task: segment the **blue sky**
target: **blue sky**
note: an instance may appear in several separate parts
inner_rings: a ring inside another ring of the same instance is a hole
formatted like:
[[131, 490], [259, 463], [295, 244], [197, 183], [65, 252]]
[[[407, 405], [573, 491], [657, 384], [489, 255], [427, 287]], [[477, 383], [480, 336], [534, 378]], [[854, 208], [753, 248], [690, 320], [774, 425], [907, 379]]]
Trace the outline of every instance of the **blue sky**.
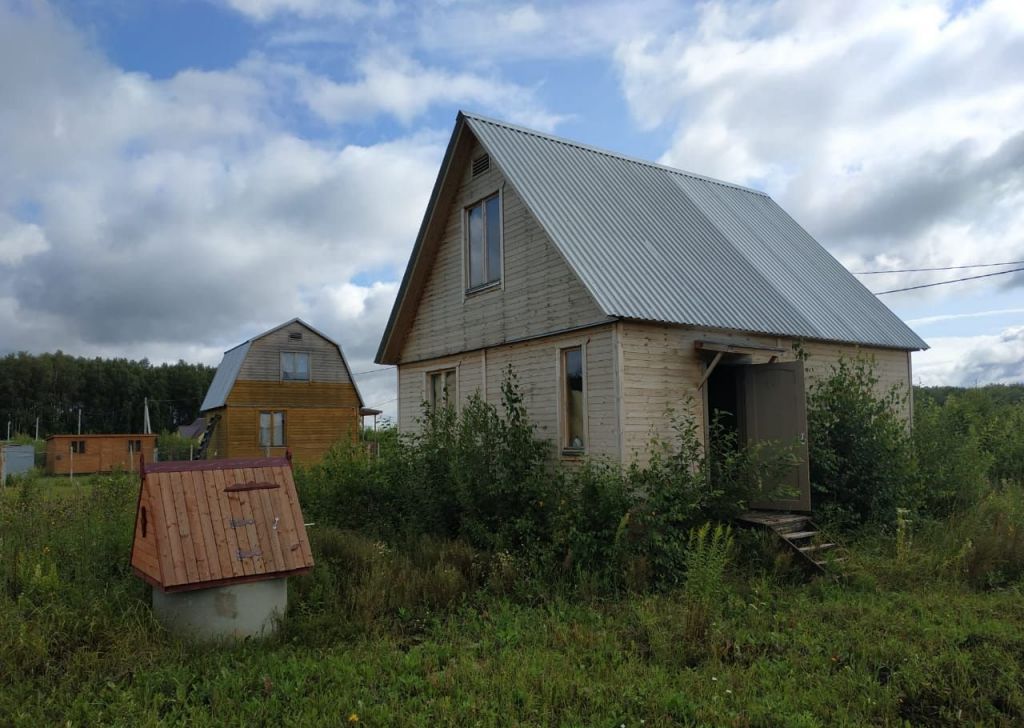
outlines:
[[[521, 3], [480, 0], [369, 1], [357, 0], [0, 0], [0, 169], [0, 352], [22, 349], [217, 362], [223, 349], [296, 314], [339, 338], [357, 371], [369, 369], [457, 110], [465, 108], [635, 156], [764, 189], [852, 270], [961, 265], [1024, 259], [1024, 4], [1010, 0], [825, 3], [803, 0], [688, 4], [661, 0]], [[884, 297], [934, 348], [914, 358], [917, 382], [963, 384], [1024, 379], [1024, 277], [1009, 275]], [[881, 290], [981, 273], [989, 269], [862, 277], [871, 290]], [[392, 374], [370, 374], [359, 381], [370, 404], [388, 403], [395, 394]]]

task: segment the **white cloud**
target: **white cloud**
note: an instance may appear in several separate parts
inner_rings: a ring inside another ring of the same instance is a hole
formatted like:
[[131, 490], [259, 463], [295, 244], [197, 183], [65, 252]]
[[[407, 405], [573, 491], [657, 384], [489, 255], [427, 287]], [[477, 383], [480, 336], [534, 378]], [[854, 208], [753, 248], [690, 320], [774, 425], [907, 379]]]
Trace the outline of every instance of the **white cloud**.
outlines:
[[863, 265], [878, 262], [955, 264], [995, 258], [1024, 250], [1024, 123], [1024, 5], [1010, 0], [992, 0], [959, 8], [945, 1], [822, 3], [811, 0], [779, 0], [767, 3], [706, 3], [694, 27], [646, 35], [620, 44], [616, 54], [623, 90], [638, 125], [673, 129], [672, 143], [662, 162], [766, 189], [818, 238], [849, 262]]
[[[0, 118], [0, 301], [0, 345], [5, 350], [61, 350], [82, 355], [149, 357], [153, 361], [185, 359], [217, 363], [222, 350], [297, 314], [340, 341], [354, 366], [369, 368], [395, 293], [394, 281], [407, 260], [443, 150], [443, 135], [422, 133], [370, 144], [305, 140], [289, 132], [275, 110], [283, 102], [280, 69], [259, 58], [222, 72], [184, 71], [164, 81], [119, 70], [98, 55], [76, 31], [42, 4], [23, 12], [0, 8], [0, 94], [6, 101]], [[351, 281], [368, 279], [364, 288]]]
[[964, 386], [991, 383], [1018, 383], [1024, 381], [1024, 326], [1009, 327], [998, 334], [973, 336], [932, 338], [928, 341], [932, 347], [929, 351], [918, 352], [913, 355], [913, 375], [915, 384], [927, 386], [945, 385]]
[[388, 0], [382, 0], [376, 3], [353, 0], [226, 0], [228, 6], [258, 22], [265, 22], [282, 15], [292, 15], [307, 19], [330, 18], [353, 20], [376, 14], [386, 16], [394, 13], [394, 4]]
[[18, 263], [29, 256], [44, 252], [50, 248], [44, 232], [38, 225], [31, 223], [20, 223], [0, 212], [0, 265], [13, 265]]
[[300, 74], [300, 95], [315, 113], [329, 122], [343, 122], [386, 114], [408, 124], [435, 105], [472, 105], [499, 111], [504, 118], [547, 130], [552, 129], [562, 118], [544, 110], [535, 98], [533, 90], [500, 80], [496, 74], [484, 75], [466, 72], [453, 72], [439, 68], [425, 66], [399, 53], [378, 53], [365, 58], [358, 66], [360, 78], [345, 84], [320, 75]]
[[907, 319], [906, 324], [913, 326], [922, 326], [937, 323], [960, 320], [1020, 314], [1024, 314], [1024, 308], [1012, 308], [1010, 309], [999, 309], [957, 314], [945, 314], [923, 317], [912, 319]]

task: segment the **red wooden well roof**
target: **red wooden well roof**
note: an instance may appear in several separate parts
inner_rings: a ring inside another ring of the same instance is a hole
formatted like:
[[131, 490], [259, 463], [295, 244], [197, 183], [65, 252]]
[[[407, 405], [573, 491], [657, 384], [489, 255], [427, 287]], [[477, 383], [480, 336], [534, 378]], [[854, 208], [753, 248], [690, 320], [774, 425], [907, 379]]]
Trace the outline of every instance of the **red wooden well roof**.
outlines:
[[213, 587], [230, 583], [261, 580], [305, 572], [314, 565], [288, 458], [258, 458], [227, 460], [166, 462], [144, 466], [132, 553], [132, 567], [138, 575], [167, 592]]

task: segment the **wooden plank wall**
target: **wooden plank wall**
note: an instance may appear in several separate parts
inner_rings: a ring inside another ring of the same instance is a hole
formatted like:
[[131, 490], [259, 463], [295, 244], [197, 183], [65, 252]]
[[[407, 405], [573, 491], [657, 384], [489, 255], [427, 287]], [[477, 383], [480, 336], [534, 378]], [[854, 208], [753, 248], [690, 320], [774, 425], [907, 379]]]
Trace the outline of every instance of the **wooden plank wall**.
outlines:
[[229, 394], [227, 402], [228, 407], [253, 406], [268, 408], [297, 407], [359, 407], [359, 400], [354, 386], [349, 383], [245, 381], [237, 381]]
[[[139, 453], [129, 454], [128, 441], [141, 440], [143, 454], [147, 463], [153, 463], [155, 456], [156, 435], [125, 435], [55, 436], [47, 440], [46, 455], [46, 471], [50, 474], [65, 475], [72, 472], [72, 465], [74, 474], [82, 474], [110, 472], [119, 468], [125, 470], [138, 470]], [[70, 450], [72, 441], [84, 441], [86, 445], [84, 454], [76, 453], [72, 456]]]
[[[284, 351], [305, 352], [310, 353], [311, 382], [340, 383], [349, 383], [351, 380], [336, 346], [308, 328], [298, 323], [294, 323], [290, 326], [280, 329], [252, 342], [248, 353], [237, 377], [238, 381], [250, 380], [254, 381], [281, 382], [280, 353]], [[298, 333], [302, 335], [302, 340], [296, 341], [289, 339], [290, 333]], [[289, 381], [287, 385], [304, 384]]]
[[[403, 341], [400, 360], [409, 362], [440, 357], [603, 320], [604, 316], [514, 189], [508, 185], [492, 159], [490, 170], [473, 179], [470, 162], [485, 152], [474, 140], [474, 149], [462, 173], [462, 182], [448, 213], [448, 219], [413, 322]], [[503, 210], [503, 286], [465, 296], [463, 211], [467, 206], [500, 191]]]
[[[621, 322], [617, 324], [623, 364], [623, 448], [628, 458], [643, 455], [652, 437], [671, 438], [670, 422], [664, 413], [669, 409], [680, 412], [689, 404], [698, 423], [703, 423], [703, 402], [697, 389], [702, 374], [701, 359], [693, 344], [698, 338], [785, 349], [779, 361], [795, 360], [794, 339], [724, 332], [715, 332], [663, 325]], [[817, 342], [803, 344], [808, 357], [805, 366], [807, 386], [828, 373], [841, 356], [852, 357], [863, 354], [874, 358], [879, 379], [878, 392], [883, 395], [893, 384], [910, 390], [909, 352], [896, 350]], [[767, 363], [770, 353], [753, 356], [752, 363]], [[902, 414], [909, 419], [911, 413], [909, 398]]]
[[618, 457], [618, 409], [615, 388], [615, 352], [612, 324], [580, 331], [487, 349], [485, 366], [484, 351], [469, 352], [457, 357], [446, 357], [399, 367], [399, 428], [406, 432], [416, 431], [423, 401], [426, 395], [425, 373], [454, 366], [458, 369], [458, 399], [463, 403], [475, 392], [482, 392], [488, 402], [501, 406], [501, 387], [507, 366], [511, 364], [517, 375], [531, 421], [536, 425], [538, 436], [560, 444], [560, 349], [583, 344], [585, 351], [588, 445], [587, 454]]
[[[160, 583], [161, 575], [157, 542], [159, 531], [155, 518], [159, 514], [155, 514], [152, 507], [149, 489], [143, 480], [137, 511], [135, 533], [132, 552], [131, 565], [156, 582]], [[146, 528], [144, 534], [142, 526], [144, 518], [146, 523]]]
[[[229, 407], [231, 415], [229, 429], [224, 432], [227, 455], [223, 456], [232, 458], [247, 457], [282, 456], [290, 449], [296, 463], [310, 463], [318, 461], [334, 444], [342, 440], [355, 441], [359, 435], [359, 424], [358, 409], [354, 407], [301, 407], [295, 408], [279, 407], [266, 410], [258, 407]], [[262, 448], [259, 444], [259, 416], [261, 411], [283, 411], [285, 415], [285, 445], [281, 447]]]

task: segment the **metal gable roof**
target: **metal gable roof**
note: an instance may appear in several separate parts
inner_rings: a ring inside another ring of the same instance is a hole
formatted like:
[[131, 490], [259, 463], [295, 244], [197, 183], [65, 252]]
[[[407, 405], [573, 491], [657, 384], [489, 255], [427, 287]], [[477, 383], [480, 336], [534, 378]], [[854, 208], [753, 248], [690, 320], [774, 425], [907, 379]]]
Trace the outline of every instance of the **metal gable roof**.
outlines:
[[608, 316], [906, 349], [925, 349], [927, 345], [768, 196], [750, 189], [612, 153], [474, 115], [460, 115], [514, 187], [601, 308]]

